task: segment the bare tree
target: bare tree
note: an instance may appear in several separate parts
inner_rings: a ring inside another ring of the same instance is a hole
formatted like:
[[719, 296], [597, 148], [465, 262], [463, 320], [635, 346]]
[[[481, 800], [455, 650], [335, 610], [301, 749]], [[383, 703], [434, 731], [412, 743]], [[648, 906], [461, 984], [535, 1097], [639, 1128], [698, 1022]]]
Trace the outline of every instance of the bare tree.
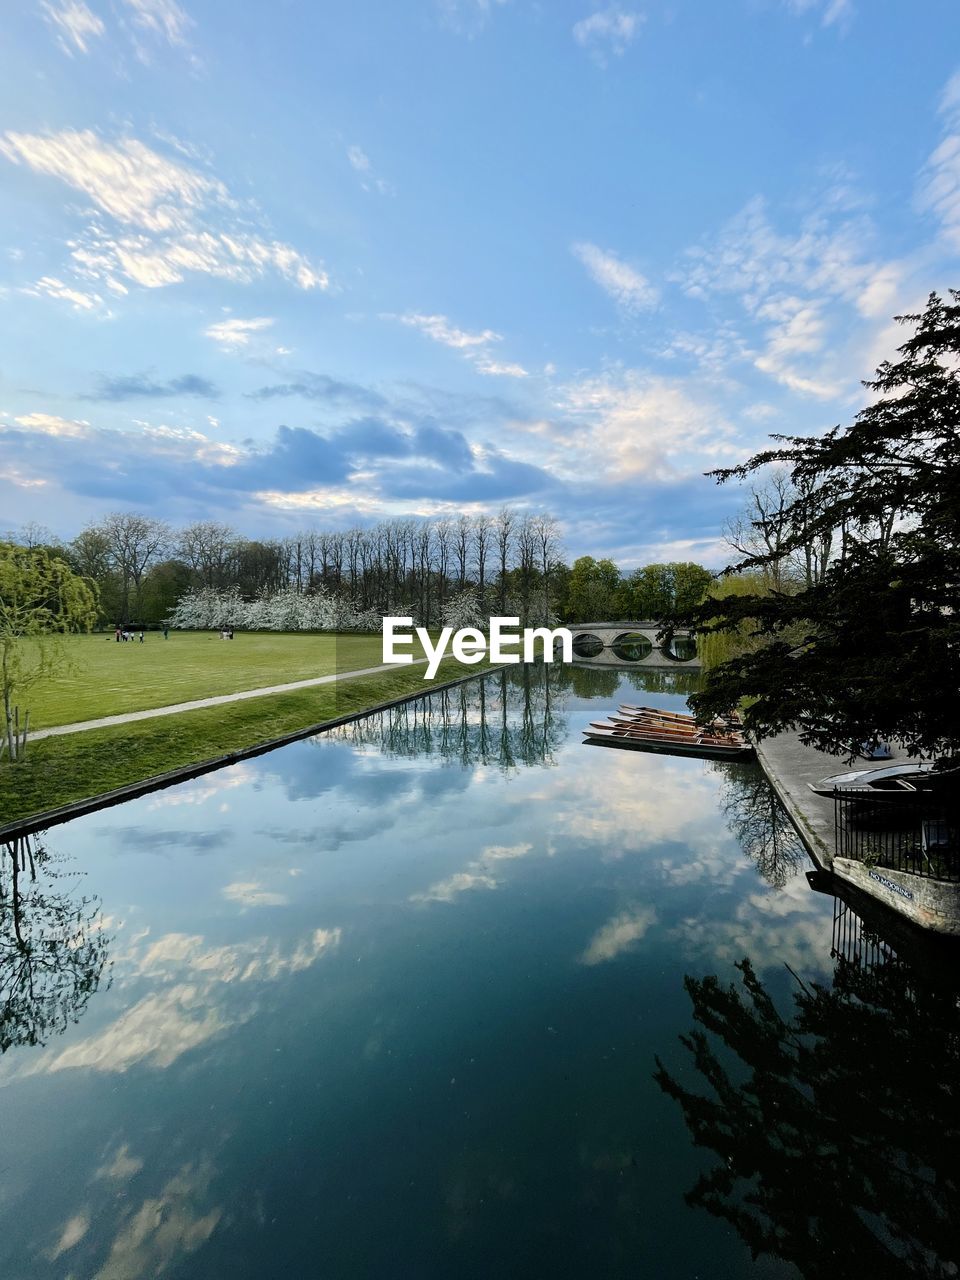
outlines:
[[495, 518], [494, 531], [498, 558], [499, 576], [499, 607], [501, 615], [505, 613], [508, 587], [507, 574], [513, 547], [515, 520], [515, 514], [510, 508], [503, 506]]
[[178, 557], [188, 564], [202, 586], [217, 588], [228, 585], [228, 579], [232, 574], [232, 562], [239, 538], [235, 531], [225, 524], [211, 521], [193, 523], [179, 531], [174, 541], [174, 549]]
[[92, 528], [103, 533], [108, 542], [111, 563], [119, 578], [121, 589], [122, 622], [130, 621], [130, 594], [132, 585], [135, 610], [138, 616], [141, 610], [143, 576], [150, 563], [159, 557], [169, 544], [170, 532], [167, 525], [160, 521], [132, 512], [110, 514]]
[[487, 567], [493, 530], [490, 517], [482, 513], [476, 516], [473, 521], [473, 539], [474, 561], [479, 600], [482, 606], [485, 600]]

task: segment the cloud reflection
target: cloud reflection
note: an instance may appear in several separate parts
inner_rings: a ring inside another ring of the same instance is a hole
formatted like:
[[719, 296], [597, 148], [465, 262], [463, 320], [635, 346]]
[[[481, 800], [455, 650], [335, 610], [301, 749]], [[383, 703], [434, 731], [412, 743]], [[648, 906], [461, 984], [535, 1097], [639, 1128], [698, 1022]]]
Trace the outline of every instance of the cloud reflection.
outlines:
[[595, 935], [579, 958], [580, 964], [592, 966], [612, 960], [625, 951], [631, 950], [657, 922], [657, 913], [653, 907], [640, 907], [633, 910], [623, 911], [605, 924]]
[[525, 857], [533, 850], [532, 843], [521, 843], [511, 846], [490, 846], [463, 871], [455, 873], [433, 884], [425, 891], [409, 895], [409, 901], [419, 903], [435, 901], [452, 903], [460, 893], [477, 889], [496, 889], [501, 881], [490, 872], [490, 864]]
[[243, 997], [231, 991], [237, 984], [261, 985], [304, 970], [339, 946], [343, 930], [319, 928], [287, 952], [265, 937], [227, 946], [208, 946], [202, 937], [171, 933], [129, 957], [134, 975], [150, 979], [155, 989], [125, 1010], [106, 1027], [60, 1051], [48, 1051], [5, 1076], [4, 1083], [23, 1076], [82, 1069], [121, 1074], [139, 1066], [165, 1070], [186, 1053], [249, 1021], [259, 1008], [252, 990]]

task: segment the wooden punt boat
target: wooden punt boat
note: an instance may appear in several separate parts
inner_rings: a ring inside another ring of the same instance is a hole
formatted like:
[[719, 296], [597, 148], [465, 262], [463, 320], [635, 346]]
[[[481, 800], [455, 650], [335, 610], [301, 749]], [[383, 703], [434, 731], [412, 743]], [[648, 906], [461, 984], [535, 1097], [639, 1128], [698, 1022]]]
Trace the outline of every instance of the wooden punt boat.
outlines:
[[740, 746], [746, 745], [742, 735], [734, 733], [705, 730], [690, 730], [682, 728], [671, 728], [649, 725], [642, 725], [632, 722], [612, 718], [603, 722], [591, 722], [590, 729], [612, 730], [619, 733], [681, 741], [706, 741], [723, 745]]
[[753, 749], [740, 732], [740, 719], [717, 719], [707, 726], [698, 725], [692, 715], [653, 708], [622, 704], [618, 713], [603, 721], [593, 721], [584, 731], [587, 743], [710, 758], [742, 758], [751, 754]]
[[652, 740], [697, 745], [695, 744], [734, 748], [743, 748], [748, 745], [742, 738], [724, 734], [696, 733], [682, 733], [659, 730], [643, 729], [610, 722], [592, 722], [585, 732], [601, 731], [642, 740]]
[[585, 744], [651, 752], [661, 754], [712, 759], [743, 759], [752, 755], [753, 749], [747, 742], [733, 743], [710, 737], [693, 735], [686, 737], [637, 731], [619, 730], [613, 726], [601, 727], [592, 726], [585, 731]]
[[[623, 715], [654, 719], [662, 721], [683, 724], [696, 725], [696, 718], [690, 714], [670, 710], [632, 704], [621, 704], [619, 710]], [[721, 725], [737, 729], [742, 727], [742, 721], [737, 713], [732, 712], [727, 715], [715, 718], [711, 723], [716, 726]]]

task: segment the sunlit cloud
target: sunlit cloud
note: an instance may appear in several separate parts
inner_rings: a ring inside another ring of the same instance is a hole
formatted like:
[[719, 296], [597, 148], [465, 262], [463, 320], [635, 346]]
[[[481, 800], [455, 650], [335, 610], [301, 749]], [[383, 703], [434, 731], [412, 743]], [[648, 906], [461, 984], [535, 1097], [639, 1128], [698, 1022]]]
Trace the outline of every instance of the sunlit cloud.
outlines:
[[70, 303], [76, 311], [93, 311], [103, 303], [103, 297], [96, 293], [71, 287], [58, 278], [50, 276], [44, 276], [30, 286], [21, 290], [26, 294], [39, 297], [44, 296], [63, 300]]
[[[14, 423], [32, 433], [57, 437], [81, 438], [89, 434], [90, 422], [70, 419], [42, 412], [34, 412], [14, 418]], [[0, 432], [5, 429], [4, 424], [0, 421]]]
[[328, 289], [329, 276], [292, 246], [250, 231], [250, 211], [244, 211], [220, 180], [163, 155], [132, 136], [109, 142], [92, 130], [67, 130], [42, 135], [10, 131], [0, 135], [0, 155], [41, 175], [57, 179], [87, 197], [112, 227], [96, 218], [67, 243], [74, 272], [84, 280], [101, 282], [120, 294], [125, 279], [148, 289], [176, 284], [191, 274], [205, 274], [245, 283], [272, 270], [301, 289]]
[[417, 329], [435, 342], [458, 351], [474, 364], [479, 373], [495, 376], [522, 377], [528, 376], [526, 369], [515, 363], [497, 361], [491, 354], [489, 349], [491, 345], [502, 341], [502, 335], [490, 329], [472, 332], [459, 328], [443, 315], [408, 312], [395, 317], [387, 314], [381, 318], [398, 320], [403, 325]]
[[205, 335], [213, 340], [226, 351], [249, 346], [253, 336], [273, 326], [275, 322], [273, 318], [265, 317], [258, 317], [248, 319], [234, 318], [213, 323], [206, 328]]

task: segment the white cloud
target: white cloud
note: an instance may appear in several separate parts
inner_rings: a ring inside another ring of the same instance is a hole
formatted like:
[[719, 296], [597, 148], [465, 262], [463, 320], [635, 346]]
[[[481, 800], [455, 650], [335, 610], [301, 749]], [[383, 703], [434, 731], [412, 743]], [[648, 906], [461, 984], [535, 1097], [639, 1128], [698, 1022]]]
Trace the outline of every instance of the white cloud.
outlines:
[[572, 245], [572, 251], [581, 261], [594, 281], [621, 306], [630, 311], [652, 308], [658, 300], [658, 292], [641, 273], [609, 251], [605, 251], [587, 241]]
[[[36, 478], [26, 475], [17, 468], [11, 467], [0, 470], [0, 481], [5, 481], [18, 488], [31, 489], [45, 487], [48, 483], [47, 479]], [[0, 422], [0, 432], [4, 427]]]
[[416, 328], [438, 343], [459, 350], [485, 345], [501, 340], [501, 335], [489, 329], [473, 333], [458, 328], [450, 322], [446, 316], [408, 312], [396, 318], [405, 325]]
[[796, 357], [822, 352], [826, 341], [826, 328], [821, 305], [790, 296], [773, 298], [757, 310], [758, 319], [773, 321], [773, 325], [767, 332], [767, 347], [753, 361], [759, 370], [772, 376], [790, 389], [826, 399], [840, 393], [842, 387], [834, 383], [801, 376], [795, 370]]
[[443, 24], [455, 32], [472, 38], [483, 29], [495, 8], [505, 5], [510, 0], [435, 0]]
[[591, 966], [612, 960], [622, 953], [633, 948], [657, 921], [656, 911], [651, 907], [643, 907], [628, 911], [621, 912], [599, 930], [579, 958], [581, 964]]
[[193, 24], [191, 20], [182, 8], [173, 0], [122, 0], [127, 8], [132, 11], [134, 24], [153, 35], [163, 39], [174, 45], [183, 45], [186, 41], [186, 33]]
[[[88, 435], [90, 423], [83, 420], [72, 420], [41, 412], [34, 412], [15, 418], [15, 423], [29, 431], [50, 436], [78, 438]], [[1, 431], [4, 424], [0, 424]]]
[[77, 310], [94, 310], [102, 304], [103, 300], [101, 296], [92, 292], [87, 292], [72, 288], [56, 277], [46, 276], [21, 291], [32, 296], [46, 296], [67, 301]]
[[84, 279], [105, 282], [115, 293], [124, 291], [123, 278], [145, 287], [161, 287], [179, 282], [189, 273], [209, 274], [243, 283], [273, 270], [302, 289], [329, 288], [328, 274], [289, 245], [249, 231], [250, 210], [243, 210], [220, 180], [163, 155], [131, 136], [110, 143], [91, 130], [64, 130], [58, 133], [32, 134], [9, 132], [0, 135], [0, 154], [14, 164], [24, 164], [34, 172], [55, 178], [83, 194], [93, 203], [98, 215], [68, 244], [75, 272]]
[[50, 0], [46, 0], [41, 5], [41, 11], [45, 19], [56, 32], [59, 45], [71, 57], [76, 50], [82, 53], [88, 53], [91, 39], [102, 37], [105, 31], [104, 22], [81, 0], [60, 0], [59, 4]]
[[521, 364], [508, 362], [499, 362], [487, 356], [478, 354], [474, 361], [475, 366], [479, 372], [486, 375], [519, 378], [528, 377], [528, 372]]
[[269, 317], [257, 317], [248, 319], [235, 318], [213, 323], [204, 331], [206, 336], [214, 340], [225, 350], [232, 350], [249, 345], [253, 335], [274, 325], [274, 319]]
[[621, 57], [636, 36], [644, 19], [641, 14], [612, 5], [606, 9], [595, 12], [588, 17], [577, 22], [572, 28], [574, 38], [581, 47], [591, 50], [597, 60], [603, 65], [606, 52]]
[[907, 267], [902, 262], [873, 260], [866, 251], [874, 234], [871, 225], [861, 217], [846, 217], [845, 207], [822, 207], [802, 221], [798, 231], [784, 234], [773, 228], [763, 199], [755, 198], [711, 240], [688, 251], [686, 265], [678, 278], [688, 296], [703, 299], [726, 293], [737, 296], [747, 316], [760, 325], [765, 346], [756, 354], [743, 342], [738, 358], [752, 358], [756, 367], [792, 390], [824, 398], [838, 394], [847, 383], [836, 371], [837, 344], [835, 337], [841, 314], [836, 304], [843, 304], [865, 319], [888, 315], [899, 294]]
[[589, 478], [612, 482], [636, 477], [664, 481], [675, 479], [680, 475], [718, 465], [741, 454], [732, 426], [711, 404], [682, 383], [632, 370], [586, 378], [562, 387], [558, 405], [569, 425], [565, 433], [556, 429], [538, 443], [542, 458], [556, 473], [575, 482]]
[[940, 113], [944, 123], [944, 137], [927, 161], [922, 176], [918, 197], [921, 210], [932, 213], [939, 222], [943, 236], [954, 251], [960, 249], [960, 70], [949, 79], [941, 96]]
[[446, 316], [409, 312], [398, 316], [383, 315], [383, 319], [396, 319], [404, 325], [417, 329], [437, 343], [459, 351], [473, 363], [479, 373], [491, 376], [526, 377], [529, 373], [524, 367], [516, 363], [496, 361], [489, 351], [490, 344], [502, 341], [502, 335], [488, 329], [473, 333], [463, 330], [452, 324]]
[[348, 159], [352, 167], [359, 172], [364, 173], [370, 170], [370, 162], [369, 158], [359, 146], [353, 145], [347, 148]]
[[44, 135], [9, 132], [0, 135], [0, 153], [14, 163], [26, 163], [34, 172], [52, 176], [82, 192], [116, 221], [153, 233], [185, 232], [191, 230], [196, 213], [212, 204], [233, 205], [226, 188], [221, 182], [162, 156], [135, 138], [125, 138], [112, 145], [91, 130], [68, 130]]
[[365, 192], [375, 188], [381, 195], [392, 195], [396, 193], [393, 184], [375, 174], [369, 156], [357, 145], [352, 145], [347, 148], [347, 157], [351, 166], [361, 177], [361, 185]]
[[799, 17], [809, 13], [819, 16], [821, 25], [826, 28], [837, 25], [844, 32], [852, 21], [855, 14], [855, 8], [851, 0], [786, 0], [787, 8]]

